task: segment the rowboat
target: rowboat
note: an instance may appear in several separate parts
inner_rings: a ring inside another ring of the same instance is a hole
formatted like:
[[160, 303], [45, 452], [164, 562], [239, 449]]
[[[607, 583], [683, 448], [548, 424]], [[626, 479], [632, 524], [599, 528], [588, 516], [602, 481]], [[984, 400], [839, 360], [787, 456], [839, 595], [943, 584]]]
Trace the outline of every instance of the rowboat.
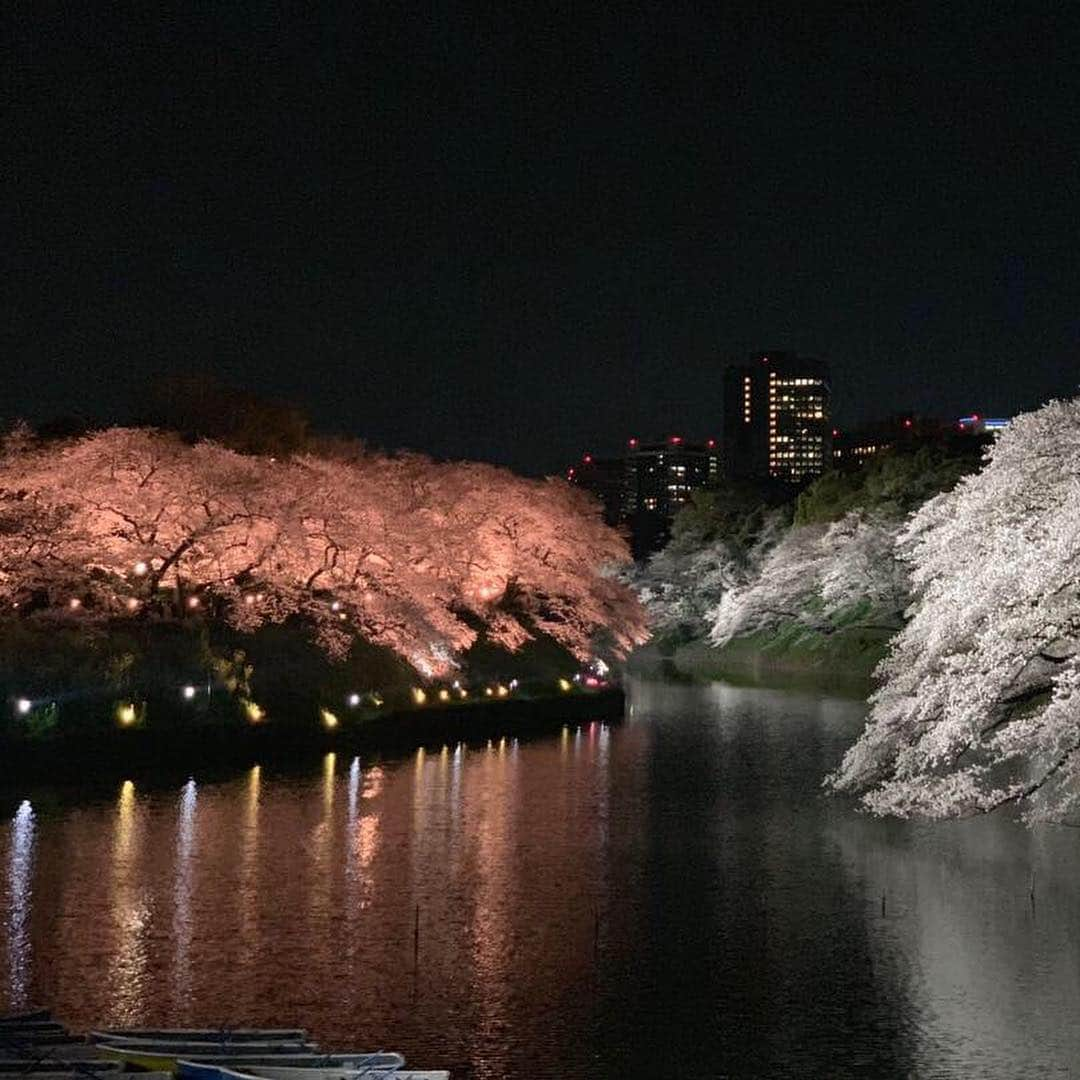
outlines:
[[[397, 1064], [358, 1064], [349, 1070], [303, 1070], [305, 1080], [338, 1080], [342, 1078], [349, 1080], [417, 1080], [449, 1080], [449, 1070], [421, 1070], [403, 1069]], [[183, 1061], [178, 1063], [180, 1080], [282, 1080], [267, 1075], [274, 1067], [241, 1070], [237, 1069], [220, 1068], [216, 1078], [208, 1077], [205, 1073], [197, 1077], [187, 1070], [192, 1063]], [[397, 1059], [403, 1066], [403, 1058], [398, 1054], [371, 1054], [368, 1058], [384, 1057]]]
[[193, 1054], [222, 1052], [222, 1048], [248, 1053], [270, 1054], [283, 1052], [298, 1053], [310, 1053], [318, 1050], [318, 1044], [307, 1042], [302, 1039], [232, 1039], [226, 1033], [202, 1039], [189, 1039], [181, 1037], [168, 1037], [148, 1038], [121, 1036], [108, 1036], [103, 1032], [95, 1031], [90, 1034], [91, 1041], [114, 1048], [123, 1048], [135, 1050], [175, 1049], [188, 1050]]
[[288, 1042], [303, 1043], [307, 1037], [307, 1029], [295, 1028], [271, 1029], [249, 1028], [225, 1028], [157, 1029], [128, 1028], [124, 1029], [106, 1029], [90, 1032], [92, 1041], [116, 1044], [118, 1040], [143, 1040], [172, 1042], [212, 1042], [225, 1041], [230, 1043], [241, 1042]]
[[11, 1024], [20, 1024], [28, 1022], [47, 1021], [51, 1020], [51, 1012], [47, 1009], [37, 1009], [0, 1015], [0, 1026]]
[[[95, 1074], [81, 1067], [79, 1071], [50, 1068], [43, 1068], [39, 1070], [35, 1069], [19, 1073], [20, 1080], [88, 1080]], [[138, 1074], [140, 1080], [175, 1080], [173, 1073], [159, 1072], [142, 1072]], [[53, 1062], [40, 1062], [36, 1064], [54, 1066]]]
[[51, 1033], [66, 1034], [66, 1030], [60, 1022], [44, 1019], [21, 1019], [19, 1020], [6, 1020], [0, 1023], [0, 1033], [7, 1034], [14, 1032], [22, 1034], [47, 1034]]
[[89, 1057], [70, 1057], [65, 1050], [65, 1057], [55, 1058], [50, 1055], [46, 1060], [40, 1057], [28, 1058], [23, 1057], [11, 1058], [0, 1057], [0, 1074], [20, 1073], [28, 1075], [47, 1066], [49, 1071], [70, 1073], [81, 1072], [84, 1076], [88, 1069], [94, 1072], [117, 1072], [123, 1067], [121, 1061]]
[[353, 1070], [373, 1056], [367, 1052], [338, 1052], [336, 1053], [312, 1054], [249, 1055], [238, 1053], [231, 1053], [211, 1055], [200, 1055], [183, 1059], [190, 1065], [206, 1066], [218, 1070], [243, 1066], [244, 1070], [268, 1067], [287, 1067], [303, 1070], [306, 1074], [312, 1069]]
[[342, 1080], [347, 1077], [351, 1079], [369, 1072], [373, 1074], [400, 1069], [405, 1063], [404, 1056], [395, 1052], [373, 1052], [353, 1055], [347, 1064], [339, 1064], [308, 1067], [250, 1064], [243, 1064], [233, 1061], [217, 1064], [182, 1060], [178, 1062], [178, 1072], [181, 1080], [233, 1080], [237, 1077], [256, 1078], [263, 1080]]
[[72, 1035], [61, 1027], [42, 1029], [37, 1029], [32, 1025], [27, 1027], [16, 1024], [5, 1024], [0, 1029], [0, 1040], [11, 1042], [16, 1040], [38, 1046], [57, 1046], [80, 1043], [84, 1041], [80, 1036]]
[[311, 1044], [283, 1043], [236, 1043], [218, 1042], [176, 1043], [129, 1040], [123, 1045], [99, 1044], [98, 1048], [102, 1054], [112, 1058], [118, 1058], [129, 1065], [145, 1070], [175, 1072], [180, 1059], [211, 1057], [223, 1062], [238, 1062], [253, 1057], [263, 1061], [269, 1058], [271, 1062], [282, 1056], [317, 1057], [318, 1046]]
[[[369, 1063], [365, 1066], [347, 1070], [339, 1069], [325, 1069], [301, 1070], [271, 1066], [246, 1068], [242, 1070], [236, 1070], [237, 1075], [245, 1079], [253, 1077], [259, 1080], [360, 1080], [369, 1076], [374, 1080], [382, 1076], [396, 1080], [407, 1078], [414, 1080], [448, 1080], [450, 1074], [445, 1070], [426, 1071], [403, 1070], [404, 1060], [400, 1054], [373, 1054]], [[375, 1059], [396, 1058], [399, 1065]]]

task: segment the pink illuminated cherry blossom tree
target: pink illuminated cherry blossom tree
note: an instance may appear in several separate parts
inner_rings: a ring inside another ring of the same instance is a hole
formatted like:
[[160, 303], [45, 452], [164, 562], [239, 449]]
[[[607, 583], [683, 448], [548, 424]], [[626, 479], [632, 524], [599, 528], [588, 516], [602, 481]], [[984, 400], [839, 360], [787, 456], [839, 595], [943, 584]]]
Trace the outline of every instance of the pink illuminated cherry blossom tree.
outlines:
[[190, 445], [175, 435], [151, 429], [114, 428], [60, 443], [36, 443], [23, 428], [9, 435], [0, 449], [0, 603], [20, 616], [47, 619], [180, 618], [201, 612], [247, 631], [297, 615], [311, 626], [319, 642], [332, 656], [343, 656], [356, 636], [391, 648], [424, 674], [445, 674], [481, 632], [511, 651], [541, 632], [584, 659], [600, 633], [621, 653], [644, 638], [643, 614], [632, 592], [613, 578], [613, 569], [629, 557], [622, 538], [601, 522], [598, 509], [586, 495], [559, 480], [528, 480], [489, 465], [433, 462], [418, 455], [378, 455], [347, 444], [281, 459], [240, 454], [206, 441]]

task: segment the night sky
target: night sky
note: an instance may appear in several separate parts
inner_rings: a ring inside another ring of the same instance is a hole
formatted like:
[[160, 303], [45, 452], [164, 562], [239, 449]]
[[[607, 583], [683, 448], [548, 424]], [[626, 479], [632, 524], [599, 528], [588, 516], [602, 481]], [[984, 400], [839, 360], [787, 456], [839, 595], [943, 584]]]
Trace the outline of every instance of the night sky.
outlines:
[[830, 361], [834, 373], [834, 414], [844, 427], [906, 407], [926, 414], [1009, 413], [1076, 390], [1080, 377], [1080, 22], [1073, 4], [851, 5], [820, 17], [803, 5], [655, 4], [620, 13], [605, 5], [273, 4], [157, 5], [58, 5], [41, 0], [5, 15], [9, 56], [2, 114], [8, 240], [0, 416], [130, 418], [153, 382], [169, 372], [199, 370], [307, 408], [318, 427], [445, 456], [490, 459], [532, 472], [557, 470], [584, 451], [614, 450], [629, 434], [720, 434], [722, 364], [754, 348], [789, 348]]

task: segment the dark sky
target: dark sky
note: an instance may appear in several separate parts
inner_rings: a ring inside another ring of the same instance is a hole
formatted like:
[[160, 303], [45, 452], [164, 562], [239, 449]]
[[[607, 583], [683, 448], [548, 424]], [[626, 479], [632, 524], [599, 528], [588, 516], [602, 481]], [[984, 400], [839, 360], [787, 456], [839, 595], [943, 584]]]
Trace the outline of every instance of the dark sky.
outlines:
[[628, 13], [590, 4], [297, 4], [55, 5], [43, 0], [8, 10], [2, 152], [9, 221], [0, 415], [125, 417], [163, 372], [206, 369], [263, 394], [301, 402], [321, 427], [444, 455], [486, 458], [531, 471], [558, 469], [586, 448], [602, 453], [631, 435], [719, 433], [721, 364], [755, 347], [792, 348], [832, 363], [837, 417], [844, 426], [904, 407], [931, 414], [1006, 413], [1076, 390], [1080, 350], [1080, 22], [1071, 3], [854, 4], [817, 16], [804, 4], [659, 3]]

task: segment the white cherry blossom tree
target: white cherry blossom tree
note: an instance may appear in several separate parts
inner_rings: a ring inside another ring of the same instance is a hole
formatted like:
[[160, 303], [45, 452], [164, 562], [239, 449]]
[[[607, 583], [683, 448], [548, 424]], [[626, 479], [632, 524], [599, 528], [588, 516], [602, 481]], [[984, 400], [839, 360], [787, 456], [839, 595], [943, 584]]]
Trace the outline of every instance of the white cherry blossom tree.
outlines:
[[989, 452], [984, 471], [966, 478], [951, 492], [937, 496], [917, 512], [899, 539], [899, 552], [910, 565], [915, 598], [908, 621], [879, 669], [882, 686], [873, 697], [867, 728], [828, 782], [834, 789], [859, 794], [869, 809], [884, 814], [948, 817], [990, 811], [1007, 804], [1018, 805], [1028, 819], [1074, 819], [1080, 797], [1080, 400], [1053, 403], [1014, 420]]

